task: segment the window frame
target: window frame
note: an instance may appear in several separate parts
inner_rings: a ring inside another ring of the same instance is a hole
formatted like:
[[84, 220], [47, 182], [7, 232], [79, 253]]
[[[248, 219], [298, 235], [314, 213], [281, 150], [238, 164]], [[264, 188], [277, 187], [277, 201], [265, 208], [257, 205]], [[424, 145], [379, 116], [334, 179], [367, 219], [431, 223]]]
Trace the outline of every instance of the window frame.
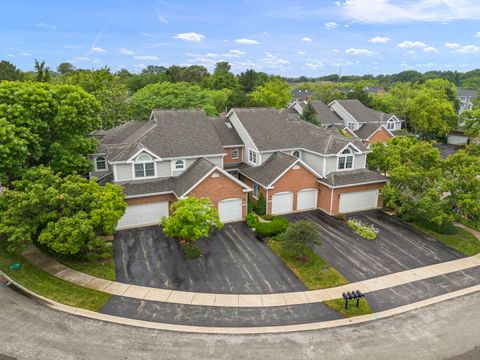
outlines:
[[[153, 158], [153, 157], [148, 154], [144, 153], [140, 153], [136, 158], [132, 165], [133, 171], [133, 178], [136, 179], [142, 179], [155, 178], [156, 176], [156, 169], [155, 162]], [[142, 171], [143, 175], [144, 176], [137, 176], [137, 171]], [[144, 158], [145, 159], [141, 160], [139, 159], [143, 156], [148, 156], [148, 160]], [[147, 175], [147, 171], [153, 171], [153, 175]], [[152, 168], [147, 169], [147, 166], [150, 166], [151, 164]], [[138, 170], [136, 169], [141, 166], [141, 169]]]
[[[354, 169], [354, 152], [349, 148], [347, 148], [343, 150], [341, 154], [337, 156], [337, 171], [350, 170]], [[347, 164], [350, 164], [350, 167], [347, 167]], [[349, 158], [351, 158], [351, 161], [348, 161]], [[343, 167], [340, 166], [342, 165]]]
[[[387, 123], [387, 127], [386, 125], [387, 130], [392, 131], [390, 130], [395, 130], [395, 121], [393, 120], [388, 120]], [[391, 126], [393, 127], [390, 127]]]
[[[95, 162], [94, 160], [95, 166], [95, 171], [99, 172], [108, 171], [108, 166], [106, 156], [102, 156], [104, 155], [95, 157]], [[99, 168], [98, 167], [98, 161], [99, 159], [103, 159], [105, 167], [103, 169]]]
[[258, 199], [260, 192], [260, 187], [258, 183], [254, 182], [253, 183], [253, 187], [252, 185], [253, 191], [252, 196], [254, 197], [252, 198]]
[[249, 163], [256, 165], [258, 164], [258, 154], [255, 150], [251, 149], [249, 149], [248, 159]]
[[[239, 149], [237, 148], [232, 148], [231, 151], [231, 159], [239, 159]], [[236, 153], [235, 157], [234, 155], [234, 150]]]
[[[356, 129], [356, 124], [353, 122], [347, 122], [347, 128], [352, 131], [355, 131]], [[349, 126], [352, 125], [352, 127]]]
[[[175, 160], [173, 163], [173, 170], [176, 171], [185, 170], [186, 168], [186, 160]], [[178, 165], [181, 165], [181, 167], [178, 167]]]

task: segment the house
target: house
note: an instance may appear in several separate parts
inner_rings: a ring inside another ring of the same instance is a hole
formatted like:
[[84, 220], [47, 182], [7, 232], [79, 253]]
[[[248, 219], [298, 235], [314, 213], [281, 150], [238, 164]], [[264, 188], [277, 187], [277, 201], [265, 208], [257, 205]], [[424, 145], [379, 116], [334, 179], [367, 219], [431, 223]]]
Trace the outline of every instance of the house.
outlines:
[[293, 89], [291, 92], [293, 101], [298, 100], [308, 100], [311, 96], [311, 91], [307, 89]]
[[131, 122], [106, 131], [99, 131], [91, 134], [101, 141], [97, 154], [92, 154], [93, 167], [91, 175], [97, 177], [100, 183], [112, 182], [123, 188], [128, 206], [125, 214], [119, 222], [118, 229], [157, 224], [162, 216], [168, 216], [171, 203], [188, 196], [209, 197], [219, 212], [221, 221], [225, 222], [242, 220], [246, 217], [248, 193], [256, 201], [261, 192], [265, 195], [268, 214], [278, 214], [315, 209], [320, 209], [331, 215], [381, 207], [382, 201], [379, 191], [388, 179], [379, 173], [366, 168], [366, 158], [370, 150], [357, 138], [347, 139], [331, 129], [323, 129], [303, 121], [291, 121], [274, 108], [243, 108], [230, 110], [226, 116], [209, 117], [201, 110], [154, 110], [149, 120], [144, 122]]
[[[315, 109], [317, 120], [320, 126], [327, 128], [335, 128], [339, 130], [344, 130], [351, 136], [359, 138], [367, 145], [371, 143], [379, 141], [384, 142], [394, 136], [394, 131], [398, 130], [402, 128], [403, 121], [398, 119], [395, 115], [384, 113], [370, 109], [357, 100], [335, 100], [327, 106], [321, 100], [315, 100], [310, 102]], [[303, 109], [307, 103], [306, 101], [294, 101], [288, 108], [288, 119], [295, 118], [290, 114], [293, 110], [298, 113], [297, 117], [303, 113]], [[286, 110], [282, 113], [287, 114]]]
[[470, 140], [469, 136], [465, 135], [465, 128], [463, 123], [460, 123], [458, 127], [454, 130], [447, 134], [447, 144], [458, 146], [460, 146], [468, 144]]
[[473, 101], [476, 99], [477, 93], [475, 90], [468, 90], [460, 88], [458, 88], [458, 94], [460, 101], [460, 103], [459, 114], [466, 110], [470, 110], [474, 107]]
[[381, 86], [367, 86], [362, 89], [369, 95], [372, 94], [382, 96], [385, 94], [385, 91], [383, 87]]

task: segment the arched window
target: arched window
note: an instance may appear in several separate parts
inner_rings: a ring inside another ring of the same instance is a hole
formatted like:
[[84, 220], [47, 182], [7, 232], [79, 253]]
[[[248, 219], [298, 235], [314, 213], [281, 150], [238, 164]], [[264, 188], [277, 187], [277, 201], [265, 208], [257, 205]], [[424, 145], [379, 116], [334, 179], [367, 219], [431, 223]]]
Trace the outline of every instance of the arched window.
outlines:
[[296, 151], [293, 151], [292, 156], [299, 158], [300, 156], [300, 154], [298, 150], [294, 150]]
[[387, 125], [387, 129], [390, 130], [395, 130], [395, 124], [393, 119], [389, 119], [391, 120], [388, 120]]
[[107, 169], [107, 166], [106, 159], [104, 156], [100, 156], [96, 158], [95, 163], [96, 171], [103, 171]]
[[136, 159], [135, 158], [134, 168], [134, 172], [135, 178], [155, 177], [155, 164], [151, 156], [145, 153], [141, 153], [143, 154], [138, 155]]
[[175, 161], [175, 170], [184, 170], [185, 168], [185, 160], [179, 160]]
[[338, 170], [351, 169], [353, 168], [353, 152], [348, 148], [344, 150], [340, 153], [342, 154], [338, 156]]

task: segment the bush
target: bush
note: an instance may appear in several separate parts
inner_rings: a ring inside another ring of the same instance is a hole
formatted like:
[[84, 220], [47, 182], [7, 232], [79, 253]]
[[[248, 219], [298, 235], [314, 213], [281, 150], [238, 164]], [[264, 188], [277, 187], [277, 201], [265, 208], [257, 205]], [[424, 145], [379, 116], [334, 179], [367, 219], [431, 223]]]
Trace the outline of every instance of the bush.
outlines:
[[260, 193], [259, 197], [257, 201], [257, 213], [260, 215], [265, 215], [266, 213], [266, 202], [263, 193]]
[[458, 229], [452, 224], [439, 225], [435, 223], [430, 222], [425, 219], [420, 219], [416, 218], [418, 219], [413, 219], [414, 222], [420, 225], [425, 228], [433, 231], [440, 234], [450, 235], [454, 235], [458, 233]]
[[368, 240], [374, 240], [377, 238], [378, 230], [373, 225], [364, 223], [359, 220], [355, 218], [354, 218], [347, 220], [347, 225], [359, 235], [364, 238]]
[[253, 211], [253, 203], [251, 198], [251, 194], [249, 192], [247, 199], [247, 214], [251, 214]]
[[259, 223], [255, 225], [255, 228], [257, 235], [263, 238], [272, 237], [280, 234], [286, 230], [288, 226], [288, 219], [284, 217], [275, 217], [271, 222], [263, 223], [259, 222]]
[[193, 244], [191, 244], [187, 242], [182, 242], [181, 245], [182, 249], [187, 257], [191, 259], [193, 259], [197, 258], [201, 256], [201, 251]]
[[258, 218], [255, 214], [251, 213], [248, 213], [246, 217], [246, 223], [248, 227], [253, 228], [254, 228], [257, 223], [259, 222]]
[[313, 250], [315, 245], [321, 245], [319, 226], [311, 221], [301, 220], [289, 225], [285, 232], [278, 236], [276, 239], [280, 242], [281, 246], [284, 250], [293, 254], [298, 258], [302, 257], [305, 258], [306, 250]]
[[273, 220], [275, 217], [275, 216], [270, 214], [266, 214], [262, 216], [261, 215], [262, 219], [269, 221]]

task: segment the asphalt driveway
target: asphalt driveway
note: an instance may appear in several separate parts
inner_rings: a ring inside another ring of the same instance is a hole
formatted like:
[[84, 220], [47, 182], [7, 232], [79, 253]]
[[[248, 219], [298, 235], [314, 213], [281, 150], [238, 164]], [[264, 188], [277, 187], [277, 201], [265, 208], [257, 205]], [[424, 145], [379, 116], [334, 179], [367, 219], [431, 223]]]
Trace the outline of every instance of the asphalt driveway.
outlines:
[[305, 290], [304, 286], [298, 279], [270, 249], [267, 245], [257, 240], [252, 230], [242, 223], [232, 223], [214, 232], [206, 239], [201, 239], [197, 242], [203, 254], [199, 259], [187, 259], [177, 241], [164, 235], [160, 227], [155, 226], [119, 231], [115, 234], [114, 249], [117, 281], [151, 287], [200, 292], [225, 293], [273, 293]]
[[290, 221], [307, 220], [313, 221], [321, 226], [323, 243], [315, 251], [351, 282], [363, 280], [405, 270], [457, 259], [463, 257], [463, 255], [419, 231], [394, 216], [390, 216], [378, 210], [366, 211], [350, 215], [375, 226], [379, 231], [378, 237], [375, 241], [365, 240], [349, 229], [343, 221], [327, 215], [317, 209], [316, 211], [304, 212], [287, 215]]

